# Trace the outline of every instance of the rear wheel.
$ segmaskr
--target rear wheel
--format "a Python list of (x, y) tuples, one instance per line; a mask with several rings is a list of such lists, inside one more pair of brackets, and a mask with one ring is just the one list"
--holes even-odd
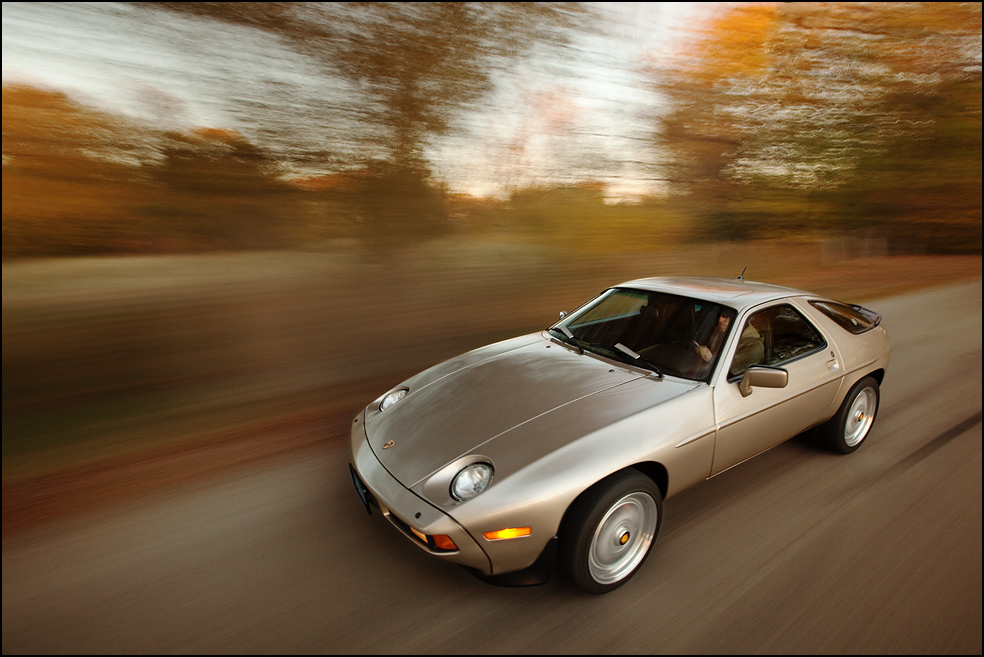
[(876, 416), (880, 398), (879, 383), (871, 376), (864, 378), (853, 386), (846, 397), (837, 414), (821, 427), (821, 438), (826, 447), (837, 453), (848, 454), (858, 449), (870, 433)]
[(608, 477), (589, 490), (577, 500), (572, 508), (561, 536), (560, 553), (561, 566), (576, 585), (588, 592), (598, 594), (611, 591), (628, 581), (646, 559), (659, 530), (662, 514), (662, 495), (653, 481), (638, 471), (631, 470)]

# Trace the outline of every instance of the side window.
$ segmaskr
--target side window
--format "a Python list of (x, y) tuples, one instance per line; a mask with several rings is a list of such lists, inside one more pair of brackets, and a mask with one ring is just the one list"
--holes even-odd
[(729, 370), (729, 377), (741, 376), (752, 364), (779, 365), (801, 356), (818, 351), (826, 346), (825, 340), (813, 326), (797, 311), (790, 305), (778, 305), (760, 311), (750, 316), (743, 327), (736, 353)]
[(840, 303), (828, 301), (810, 301), (809, 303), (839, 324), (844, 329), (855, 334), (860, 334), (876, 326), (881, 318), (878, 314), (858, 306), (850, 306)]

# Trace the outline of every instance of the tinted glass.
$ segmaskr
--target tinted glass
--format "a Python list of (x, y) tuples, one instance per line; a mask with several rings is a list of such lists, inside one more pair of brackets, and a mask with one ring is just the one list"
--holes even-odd
[(618, 288), (609, 290), (563, 319), (556, 326), (562, 326), (571, 332), (580, 347), (605, 356), (625, 360), (624, 354), (612, 351), (616, 344), (621, 344), (640, 355), (643, 359), (663, 373), (703, 381), (710, 375), (735, 315), (734, 310), (720, 305), (689, 297), (639, 290)]
[(876, 325), (876, 319), (863, 313), (861, 308), (839, 303), (826, 301), (810, 301), (811, 305), (825, 314), (843, 328), (851, 333), (858, 334), (868, 330)]
[(781, 305), (768, 308), (753, 314), (743, 326), (736, 352), (729, 369), (729, 377), (741, 376), (749, 366), (757, 364), (771, 366), (777, 366), (807, 354), (813, 353), (826, 346), (826, 342), (816, 329), (797, 311), (789, 305)]

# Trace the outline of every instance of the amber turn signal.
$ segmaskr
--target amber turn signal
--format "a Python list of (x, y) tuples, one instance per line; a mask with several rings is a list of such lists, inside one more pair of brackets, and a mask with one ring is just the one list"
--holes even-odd
[(457, 546), (449, 536), (445, 535), (434, 535), (433, 538), (435, 546), (440, 549), (447, 550), (457, 550)]
[(506, 528), (494, 531), (484, 532), (483, 535), (487, 540), (499, 540), (516, 538), (531, 535), (532, 531), (530, 527), (521, 527), (519, 528)]

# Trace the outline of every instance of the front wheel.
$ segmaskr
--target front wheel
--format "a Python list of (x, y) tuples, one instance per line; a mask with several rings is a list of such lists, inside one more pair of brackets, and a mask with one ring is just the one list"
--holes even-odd
[(846, 397), (837, 414), (821, 427), (821, 437), (825, 445), (834, 452), (848, 454), (858, 449), (869, 434), (873, 425), (879, 405), (880, 394), (878, 381), (869, 375), (853, 386)]
[(641, 473), (633, 470), (614, 475), (597, 484), (578, 499), (572, 508), (561, 535), (560, 552), (561, 566), (576, 585), (588, 592), (596, 594), (606, 593), (624, 584), (638, 569), (646, 559), (658, 533), (662, 516), (662, 495), (653, 481)]

